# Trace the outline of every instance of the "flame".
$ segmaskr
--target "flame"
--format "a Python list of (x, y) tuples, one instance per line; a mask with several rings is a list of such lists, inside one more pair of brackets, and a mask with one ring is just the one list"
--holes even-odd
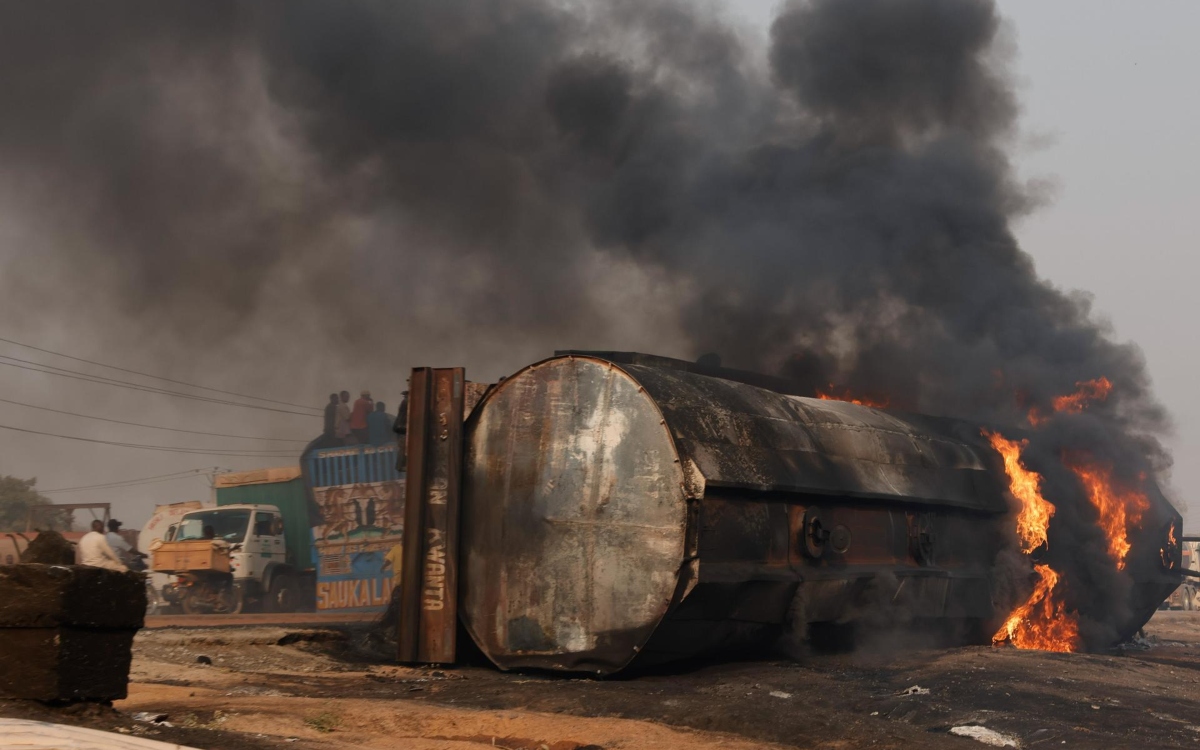
[(1175, 525), (1173, 521), (1172, 523), (1168, 525), (1167, 543), (1160, 551), (1160, 555), (1164, 567), (1171, 570), (1175, 565), (1172, 553), (1175, 551), (1178, 545), (1178, 540), (1175, 533)]
[(1016, 528), (1022, 551), (1028, 554), (1042, 545), (1048, 545), (1047, 532), (1050, 520), (1056, 511), (1054, 505), (1045, 500), (1041, 494), (1042, 476), (1025, 468), (1020, 460), (1021, 452), (1028, 445), (1028, 440), (1011, 441), (999, 434), (983, 429), (982, 433), (1004, 460), (1005, 471), (1009, 479), (1011, 494), (1022, 504), (1016, 519)]
[(1055, 412), (1079, 413), (1083, 411), (1091, 401), (1105, 401), (1113, 389), (1112, 383), (1104, 376), (1096, 379), (1076, 383), (1077, 389), (1075, 393), (1053, 399), (1053, 407)]
[(1128, 539), (1129, 528), (1139, 525), (1143, 513), (1149, 509), (1150, 504), (1146, 494), (1122, 486), (1113, 479), (1112, 468), (1078, 459), (1067, 459), (1065, 464), (1077, 477), (1085, 488), (1090, 501), (1099, 513), (1098, 524), (1108, 540), (1109, 553), (1120, 569), (1124, 569), (1126, 556), (1132, 547)]
[(834, 400), (852, 403), (865, 406), (877, 408), (887, 408), (890, 403), (890, 398), (876, 399), (864, 397), (857, 398), (853, 397), (849, 389), (840, 389), (830, 383), (827, 390), (817, 389), (816, 394), (817, 398), (823, 400)]
[[(1029, 598), (1013, 611), (993, 637), (993, 645), (1011, 643), (1018, 648), (1066, 652), (1077, 650), (1079, 640), (1077, 616), (1065, 612), (1065, 605), (1053, 596), (1059, 575), (1046, 564), (1038, 564), (1033, 567), (1040, 578)], [(1022, 504), (1016, 519), (1016, 528), (1023, 552), (1028, 554), (1042, 545), (1048, 545), (1048, 527), (1056, 508), (1041, 495), (1042, 476), (1028, 469), (1021, 463), (1021, 453), (1028, 444), (1028, 440), (1012, 441), (997, 433), (983, 430), (983, 434), (1003, 459), (1011, 494)]]
[(1066, 613), (1064, 604), (1053, 595), (1059, 579), (1058, 574), (1046, 564), (1037, 564), (1033, 568), (1040, 578), (1026, 602), (1013, 611), (1002, 626), (993, 637), (993, 646), (1008, 642), (1020, 649), (1037, 649), (1049, 651), (1068, 652), (1076, 650), (1079, 644), (1078, 622), (1075, 615)]
[[(1052, 401), (1053, 413), (1079, 413), (1085, 410), (1092, 401), (1105, 401), (1113, 389), (1113, 384), (1104, 376), (1092, 380), (1076, 382), (1076, 392), (1067, 395), (1055, 397)], [(1034, 427), (1038, 427), (1050, 417), (1043, 413), (1035, 406), (1028, 411), (1028, 421)]]

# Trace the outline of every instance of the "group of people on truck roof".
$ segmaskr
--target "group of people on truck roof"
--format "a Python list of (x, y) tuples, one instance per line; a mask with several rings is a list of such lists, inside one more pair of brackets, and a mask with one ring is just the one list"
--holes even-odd
[(384, 402), (374, 402), (369, 390), (362, 390), (360, 397), (350, 406), (350, 392), (344, 390), (339, 393), (330, 394), (329, 402), (325, 408), (323, 436), (327, 445), (385, 445), (397, 441), (392, 430), (395, 416), (387, 413)]

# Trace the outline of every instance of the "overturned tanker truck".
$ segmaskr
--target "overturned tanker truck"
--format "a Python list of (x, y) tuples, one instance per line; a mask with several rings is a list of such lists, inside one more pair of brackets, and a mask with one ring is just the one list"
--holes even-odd
[[(430, 628), (429, 614), (441, 616), (442, 640), (452, 639), (455, 616), (485, 655), (502, 669), (530, 668), (610, 674), (630, 666), (770, 642), (785, 630), (896, 617), (951, 632), (961, 641), (985, 643), (1005, 613), (994, 611), (992, 568), (1010, 530), (1003, 464), (974, 424), (794, 395), (791, 384), (764, 376), (634, 353), (567, 352), (523, 369), (489, 389), (463, 423), (461, 465), (450, 468), (454, 479), (423, 487), (437, 471), (419, 465), (437, 454), (419, 445), (423, 421), (431, 445), (447, 438), (445, 417), (421, 416), (420, 403), (410, 407), (408, 536), (405, 581), (410, 631)], [(1179, 582), (1178, 549), (1160, 548), (1156, 534), (1150, 542), (1134, 539), (1134, 553), (1154, 564), (1132, 564), (1134, 606), (1123, 633), (1133, 635)], [(450, 584), (450, 606), (426, 613), (418, 578), (433, 571), (440, 592)], [(1146, 526), (1178, 529), (1178, 513), (1157, 493)], [(453, 661), (452, 657), (420, 657), (412, 644), (430, 633), (406, 632), (401, 620), (401, 661)], [(420, 505), (443, 526), (427, 536)], [(461, 493), (448, 517), (438, 505), (459, 489)]]

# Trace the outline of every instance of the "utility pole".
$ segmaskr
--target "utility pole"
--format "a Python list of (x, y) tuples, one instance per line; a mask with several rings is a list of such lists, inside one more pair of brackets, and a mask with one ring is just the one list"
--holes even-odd
[(210, 487), (210, 503), (215, 506), (216, 502), (215, 481), (217, 476), (231, 472), (232, 470), (220, 467), (212, 467), (205, 472), (208, 478)]

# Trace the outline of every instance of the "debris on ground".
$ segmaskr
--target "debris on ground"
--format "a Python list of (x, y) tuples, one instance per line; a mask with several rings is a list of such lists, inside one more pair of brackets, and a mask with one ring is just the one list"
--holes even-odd
[(144, 711), (142, 712), (136, 712), (132, 714), (132, 718), (136, 721), (166, 726), (173, 726), (168, 720), (169, 715), (165, 713), (151, 712)]
[(993, 747), (1005, 747), (1020, 748), (1020, 742), (1015, 738), (982, 726), (970, 725), (972, 726), (957, 726), (950, 729), (950, 733), (958, 736), (967, 737)]

